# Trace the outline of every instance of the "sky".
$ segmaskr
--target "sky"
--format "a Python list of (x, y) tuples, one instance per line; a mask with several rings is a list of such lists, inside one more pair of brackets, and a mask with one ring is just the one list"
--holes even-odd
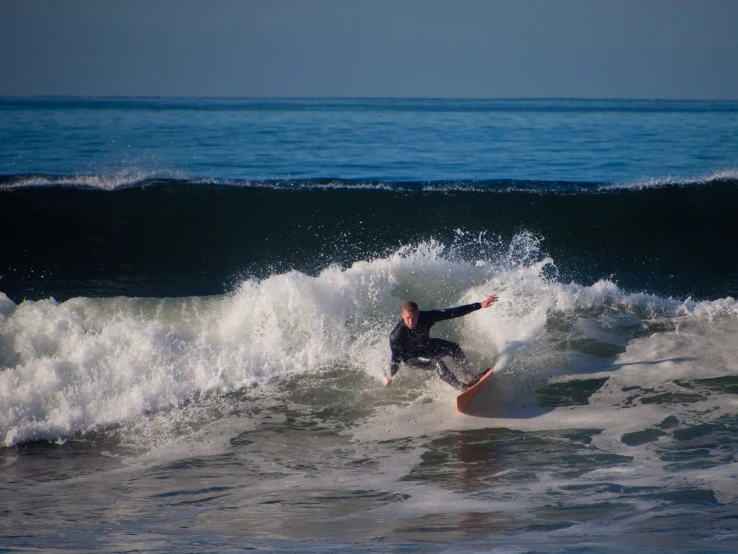
[(264, 97), (608, 98), (738, 99), (738, 0), (64, 0), (0, 0), (0, 95)]

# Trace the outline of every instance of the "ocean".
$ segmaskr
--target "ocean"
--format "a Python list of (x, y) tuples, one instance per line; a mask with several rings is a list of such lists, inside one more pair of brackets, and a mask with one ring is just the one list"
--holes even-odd
[[(738, 271), (738, 102), (615, 100), (0, 98), (0, 552), (100, 552), (733, 552), (738, 550)], [(390, 361), (388, 338), (405, 300), (416, 300), (422, 309), (446, 308), (482, 300), (491, 294), (500, 296), (494, 307), (436, 325), (431, 335), (459, 342), (475, 367), (497, 369), (468, 414), (456, 413), (455, 391), (434, 375), (402, 367), (391, 387), (382, 386)]]

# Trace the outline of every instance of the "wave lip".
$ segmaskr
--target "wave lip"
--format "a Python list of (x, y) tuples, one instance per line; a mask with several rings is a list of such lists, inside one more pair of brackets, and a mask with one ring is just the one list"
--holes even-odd
[(176, 176), (162, 173), (138, 170), (121, 170), (121, 171), (109, 174), (95, 174), (57, 175), (35, 174), (16, 176), (0, 176), (0, 191), (8, 191), (32, 188), (53, 188), (62, 187), (99, 190), (110, 192), (127, 188), (161, 185), (167, 183), (188, 183), (189, 181)]
[(638, 190), (658, 188), (677, 187), (695, 187), (717, 185), (734, 185), (738, 184), (738, 169), (730, 169), (709, 173), (703, 177), (693, 178), (683, 178), (676, 176), (670, 176), (659, 178), (653, 178), (630, 182), (598, 185), (598, 191)]
[[(52, 299), (14, 303), (2, 295), (0, 333), (0, 439), (5, 446), (33, 440), (55, 440), (148, 416), (144, 414), (179, 406), (204, 394), (222, 394), (304, 373), (358, 369), (378, 378), (388, 366), (387, 334), (396, 321), (398, 309), (407, 293), (428, 305), (466, 303), (466, 295), (482, 296), (476, 287), (488, 281), (494, 266), (456, 260), (453, 248), (433, 241), (413, 247), (404, 247), (387, 257), (355, 263), (346, 269), (332, 265), (313, 277), (294, 270), (260, 280), (245, 280), (232, 294), (210, 297), (172, 298), (73, 298), (61, 304)], [(528, 266), (535, 246), (523, 237), (512, 249), (521, 251), (498, 267)], [(449, 275), (455, 276), (453, 287), (446, 280)], [(521, 271), (537, 273), (534, 265)]]
[(200, 186), (248, 188), (280, 191), (339, 190), (374, 190), (411, 194), (478, 193), (501, 194), (521, 193), (567, 195), (590, 194), (665, 188), (707, 187), (721, 185), (734, 186), (738, 184), (738, 170), (726, 170), (713, 173), (700, 178), (666, 177), (619, 183), (601, 183), (570, 181), (550, 181), (505, 179), (437, 181), (405, 181), (328, 178), (259, 180), (251, 179), (231, 179), (185, 178), (180, 175), (158, 172), (131, 170), (109, 174), (71, 175), (51, 175), (37, 174), (0, 176), (0, 192), (32, 188), (52, 188), (63, 187), (98, 190), (111, 192), (128, 188), (166, 186), (177, 187)]
[[(491, 363), (506, 372), (524, 372), (536, 363), (549, 372), (553, 364), (562, 372), (560, 348), (571, 332), (586, 333), (582, 339), (609, 333), (611, 324), (630, 334), (644, 322), (646, 329), (654, 328), (652, 322), (685, 320), (707, 326), (738, 318), (738, 303), (730, 297), (708, 302), (684, 301), (625, 291), (609, 280), (587, 286), (559, 282), (553, 261), (540, 251), (540, 239), (525, 233), (483, 255), (475, 248), (470, 259), (466, 247), (477, 245), (477, 237), (460, 233), (458, 242), (447, 246), (435, 240), (401, 248), (384, 257), (359, 261), (346, 268), (331, 265), (313, 277), (295, 270), (243, 282), (233, 293), (219, 296), (180, 298), (74, 298), (62, 303), (49, 299), (16, 304), (0, 293), (0, 441), (7, 446), (34, 440), (55, 440), (147, 417), (152, 412), (162, 412), (208, 395), (219, 395), (255, 386), (264, 387), (268, 394), (283, 394), (269, 383), (306, 374), (324, 374), (326, 370), (363, 372), (378, 388), (389, 363), (387, 335), (396, 322), (401, 304), (411, 298), (424, 307), (445, 307), (473, 302), (495, 292), (501, 299), (492, 309), (484, 310), (434, 331), (460, 343), (475, 365), (488, 368)], [(540, 376), (522, 374), (519, 383), (540, 382)], [(516, 361), (530, 351), (529, 364)]]

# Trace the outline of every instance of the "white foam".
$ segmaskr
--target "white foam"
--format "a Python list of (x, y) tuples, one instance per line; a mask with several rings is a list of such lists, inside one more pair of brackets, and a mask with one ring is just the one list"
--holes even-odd
[[(0, 186), (0, 190), (8, 190), (32, 187), (87, 187), (107, 191), (112, 191), (139, 185), (153, 179), (175, 179), (185, 177), (180, 173), (165, 172), (158, 169), (153, 169), (133, 167), (129, 167), (106, 173), (94, 173), (57, 176), (49, 175), (42, 175), (24, 176), (4, 185)], [(157, 165), (148, 162), (143, 165)]]
[(599, 186), (597, 190), (639, 190), (651, 188), (659, 188), (667, 186), (698, 186), (717, 181), (721, 181), (734, 180), (738, 179), (738, 168), (731, 168), (718, 171), (714, 171), (700, 176), (695, 175), (686, 177), (678, 175), (668, 175), (657, 178), (652, 178), (637, 180), (631, 182), (617, 183)]
[[(382, 409), (357, 432), (370, 436), (389, 426), (390, 419), (407, 409), (412, 423), (391, 426), (395, 436), (417, 436), (447, 428), (492, 425), (523, 428), (606, 427), (618, 421), (617, 407), (602, 411), (547, 410), (541, 417), (531, 417), (533, 409), (527, 399), (535, 388), (551, 377), (610, 371), (619, 364), (618, 379), (631, 375), (627, 365), (653, 361), (653, 370), (634, 375), (631, 381), (643, 383), (651, 375), (667, 378), (706, 374), (702, 363), (658, 364), (663, 351), (671, 349), (669, 356), (709, 360), (709, 352), (722, 353), (723, 366), (709, 374), (738, 371), (728, 339), (738, 312), (738, 304), (733, 298), (697, 303), (624, 292), (612, 283), (604, 280), (588, 287), (547, 279), (552, 262), (538, 254), (536, 237), (524, 234), (513, 240), (506, 251), (482, 260), (462, 260), (457, 249), (433, 241), (405, 247), (384, 258), (358, 262), (347, 269), (332, 265), (315, 277), (295, 272), (244, 282), (231, 294), (215, 297), (178, 299), (76, 298), (60, 304), (52, 299), (16, 304), (0, 295), (0, 440), (7, 445), (34, 439), (53, 439), (137, 418), (148, 412), (179, 406), (197, 395), (229, 392), (308, 372), (321, 372), (328, 368), (358, 368), (374, 376), (378, 387), (390, 361), (386, 335), (396, 322), (402, 302), (413, 298), (423, 307), (445, 307), (481, 300), (493, 292), (501, 298), (493, 308), (436, 326), (433, 334), (457, 340), (479, 368), (497, 363), (500, 387), (509, 397), (500, 400), (500, 421), (457, 417), (452, 407), (454, 391), (430, 379), (427, 399), (414, 404)], [(613, 362), (562, 350), (551, 342), (550, 317), (557, 312), (578, 320), (567, 333), (606, 337), (616, 343), (609, 318), (629, 316), (636, 322), (661, 318), (678, 322), (678, 331), (629, 342), (627, 352)], [(687, 330), (700, 336), (686, 345), (680, 342)], [(410, 374), (401, 370), (398, 387)]]

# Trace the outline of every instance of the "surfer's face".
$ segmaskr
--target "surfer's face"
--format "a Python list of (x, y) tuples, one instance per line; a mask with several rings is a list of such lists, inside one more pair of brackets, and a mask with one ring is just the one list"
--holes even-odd
[(406, 326), (410, 329), (414, 329), (417, 325), (419, 318), (419, 311), (406, 311), (402, 310), (402, 318)]

